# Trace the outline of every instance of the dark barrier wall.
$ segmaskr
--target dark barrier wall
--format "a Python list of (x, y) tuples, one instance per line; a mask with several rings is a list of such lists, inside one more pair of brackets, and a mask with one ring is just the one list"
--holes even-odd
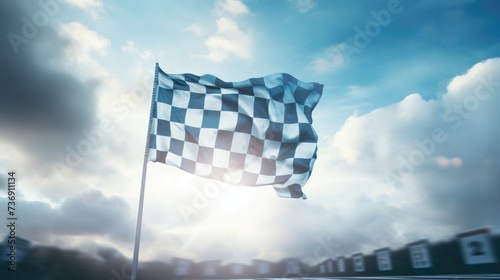
[[(370, 276), (432, 275), (447, 274), (500, 274), (500, 235), (492, 236), (489, 229), (485, 228), (457, 234), (452, 240), (432, 243), (427, 240), (419, 240), (397, 249), (381, 248), (367, 255), (360, 252), (347, 256), (340, 256), (334, 259), (328, 259), (312, 266), (304, 264), (298, 258), (287, 258), (278, 262), (271, 262), (264, 260), (255, 260), (250, 264), (229, 263), (225, 264), (218, 260), (212, 260), (197, 262), (188, 259), (172, 258), (170, 262), (149, 262), (140, 264), (138, 277), (145, 280), (164, 279), (231, 279), (313, 277)], [(129, 279), (127, 273), (130, 269), (131, 261), (112, 252), (100, 252), (101, 261), (78, 251), (48, 247), (34, 246), (27, 240), (20, 238), (16, 253), (16, 272), (10, 272), (5, 264), (0, 268), (0, 279), (70, 279)], [(5, 242), (0, 247), (3, 264), (8, 263), (10, 249)], [(14, 276), (18, 278), (8, 278)]]

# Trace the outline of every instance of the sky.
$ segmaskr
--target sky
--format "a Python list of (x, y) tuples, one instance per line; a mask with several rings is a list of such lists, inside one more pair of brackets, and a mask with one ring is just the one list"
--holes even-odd
[(231, 186), (195, 176), (161, 163), (148, 163), (140, 253), (140, 261), (158, 260), (168, 262), (171, 257), (189, 258), (197, 261), (215, 259), (248, 263), (255, 258), (274, 261), (293, 256), (312, 263), (358, 252), (369, 254), (380, 247), (400, 248), (421, 238), (434, 242), (447, 240), (464, 231), (487, 227), (496, 235), (500, 230), (500, 147), (500, 110), (500, 1), (429, 1), (393, 0), (369, 1), (283, 0), (144, 1), (60, 0), (22, 1), (0, 0), (0, 171), (0, 202), (4, 222), (7, 216), (7, 172), (16, 171), (16, 193), (17, 235), (38, 244), (70, 248), (91, 254), (109, 247), (131, 259), (132, 255), (155, 62), (167, 73), (213, 74), (226, 81), (239, 81), (278, 72), (290, 73), (301, 81), (324, 83), (323, 95), (313, 114), (313, 125), (318, 135), (318, 158), (304, 191), (308, 200), (278, 198), (270, 186), (256, 188)]

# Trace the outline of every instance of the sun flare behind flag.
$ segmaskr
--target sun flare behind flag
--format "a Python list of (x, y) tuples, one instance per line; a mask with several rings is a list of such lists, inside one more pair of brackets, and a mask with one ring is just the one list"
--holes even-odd
[(316, 157), (317, 147), (317, 135), (312, 126), (312, 112), (321, 97), (323, 85), (316, 83), (304, 83), (286, 73), (278, 73), (259, 78), (253, 78), (239, 82), (226, 82), (212, 75), (197, 76), (192, 74), (168, 74), (162, 71), (157, 64), (151, 114), (148, 160), (172, 165), (190, 173), (235, 185), (256, 186), (272, 185), (280, 197), (305, 198), (302, 189), (311, 174)]

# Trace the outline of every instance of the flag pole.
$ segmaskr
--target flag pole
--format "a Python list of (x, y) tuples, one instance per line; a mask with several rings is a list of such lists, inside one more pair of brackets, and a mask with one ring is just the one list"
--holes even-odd
[(155, 72), (153, 90), (153, 94), (151, 104), (149, 121), (143, 163), (140, 194), (139, 201), (137, 221), (135, 239), (132, 267), (131, 276), (130, 280), (137, 280), (138, 261), (140, 242), (141, 231), (143, 211), (144, 198), (147, 167), (148, 157), (150, 145), (150, 139), (152, 122), (153, 112), (153, 108), (156, 98), (156, 94), (158, 82), (158, 73), (159, 65), (160, 64), (156, 63), (155, 68)]

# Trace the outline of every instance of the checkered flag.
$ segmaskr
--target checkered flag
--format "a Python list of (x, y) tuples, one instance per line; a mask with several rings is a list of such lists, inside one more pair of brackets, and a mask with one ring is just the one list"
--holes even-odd
[(257, 186), (272, 185), (280, 197), (305, 198), (302, 189), (310, 175), (316, 158), (317, 144), (317, 136), (312, 126), (312, 112), (321, 97), (323, 85), (316, 83), (304, 83), (285, 73), (274, 74), (260, 78), (253, 78), (239, 82), (225, 82), (213, 75), (171, 74), (164, 73), (157, 64), (152, 106), (148, 157), (149, 161), (165, 163), (177, 167), (190, 173), (236, 185)]

